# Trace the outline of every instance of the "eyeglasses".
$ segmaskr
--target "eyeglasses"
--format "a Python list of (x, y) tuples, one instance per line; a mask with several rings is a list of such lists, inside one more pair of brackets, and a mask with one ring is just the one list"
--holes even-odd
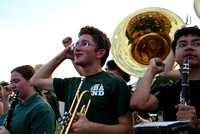
[(89, 44), (96, 46), (96, 45), (90, 42), (91, 41), (84, 40), (81, 42), (77, 42), (72, 44), (71, 46), (71, 50), (76, 50), (74, 49), (78, 46), (82, 48), (85, 48), (89, 46)]
[[(176, 47), (177, 48), (184, 48), (188, 46), (190, 44), (187, 42), (179, 42)], [(194, 47), (200, 47), (200, 41), (199, 40), (197, 41), (191, 42), (190, 45)]]

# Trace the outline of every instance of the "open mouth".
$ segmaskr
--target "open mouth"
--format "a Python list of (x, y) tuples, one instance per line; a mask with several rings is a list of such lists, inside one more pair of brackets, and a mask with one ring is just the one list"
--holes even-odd
[(13, 90), (14, 94), (15, 93), (19, 92), (19, 90)]

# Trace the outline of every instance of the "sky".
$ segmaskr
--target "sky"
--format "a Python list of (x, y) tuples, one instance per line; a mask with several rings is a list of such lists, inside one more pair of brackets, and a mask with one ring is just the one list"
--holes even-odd
[[(1, 60), (0, 69), (0, 81), (10, 81), (10, 71), (16, 67), (27, 64), (34, 66), (37, 64), (45, 64), (63, 50), (62, 40), (66, 37), (71, 36), (74, 43), (78, 40), (77, 36), (80, 28), (87, 25), (96, 27), (104, 31), (111, 40), (114, 31), (118, 24), (128, 15), (138, 10), (149, 7), (159, 7), (167, 9), (179, 15), (185, 23), (187, 15), (191, 16), (192, 20), (191, 23), (200, 27), (200, 20), (195, 14), (193, 6), (193, 0), (97, 0), (46, 0), (0, 0), (0, 62)], [(62, 78), (74, 76), (79, 76), (75, 69), (73, 67), (70, 60), (66, 60), (54, 71), (53, 76)], [(111, 52), (108, 59), (112, 59), (112, 55)], [(132, 77), (132, 81), (138, 78)]]

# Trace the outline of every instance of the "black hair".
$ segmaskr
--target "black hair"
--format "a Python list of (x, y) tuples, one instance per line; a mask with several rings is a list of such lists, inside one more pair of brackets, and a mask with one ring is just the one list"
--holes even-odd
[(177, 42), (180, 37), (182, 36), (186, 36), (190, 34), (200, 36), (200, 28), (199, 30), (198, 26), (195, 26), (191, 27), (184, 27), (180, 29), (175, 32), (174, 39), (172, 43), (172, 50), (174, 54), (175, 54)]
[(114, 60), (109, 60), (106, 64), (109, 70), (116, 70), (116, 69), (120, 72), (124, 74), (123, 77), (123, 79), (127, 82), (131, 81), (130, 80), (130, 75), (126, 73), (118, 67), (116, 63), (115, 64)]

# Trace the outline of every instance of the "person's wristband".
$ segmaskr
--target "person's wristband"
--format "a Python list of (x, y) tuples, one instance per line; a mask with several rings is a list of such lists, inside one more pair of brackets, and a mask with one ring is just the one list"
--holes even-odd
[(141, 118), (139, 115), (138, 115), (135, 121), (139, 123)]

